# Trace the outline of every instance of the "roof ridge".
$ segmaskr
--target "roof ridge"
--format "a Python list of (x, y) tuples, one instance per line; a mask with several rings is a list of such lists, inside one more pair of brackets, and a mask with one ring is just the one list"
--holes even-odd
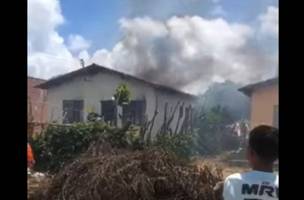
[(274, 78), (267, 79), (263, 81), (260, 81), (255, 83), (249, 84), (238, 89), (240, 91), (247, 95), (247, 96), (251, 94), (252, 90), (254, 90), (254, 89), (259, 87), (266, 86), (273, 84), (274, 84), (278, 81), (278, 77), (272, 77)]
[(31, 76), (27, 76), (28, 79), (35, 79), (43, 81), (48, 81), (44, 79)]
[(143, 78), (137, 77), (133, 75), (120, 71), (96, 64), (97, 63), (92, 63), (92, 64), (74, 71), (64, 74), (58, 76), (50, 79), (43, 83), (37, 86), (38, 87), (45, 89), (46, 89), (53, 85), (60, 84), (55, 82), (57, 81), (62, 82), (65, 80), (59, 80), (62, 79), (68, 78), (82, 74), (86, 70), (95, 70), (93, 69), (100, 70), (106, 70), (109, 72), (115, 73), (123, 76), (127, 76), (128, 77), (145, 83), (151, 85), (156, 88), (164, 89), (176, 92), (177, 93), (178, 93), (196, 98), (198, 96), (185, 92), (184, 92), (168, 86), (155, 83), (151, 81), (144, 80)]

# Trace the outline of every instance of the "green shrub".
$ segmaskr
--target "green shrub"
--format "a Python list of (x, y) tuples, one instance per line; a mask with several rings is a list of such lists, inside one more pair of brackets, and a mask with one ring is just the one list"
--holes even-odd
[(93, 122), (97, 121), (97, 120), (99, 116), (98, 114), (94, 112), (90, 112), (87, 117), (87, 119), (89, 122)]
[[(30, 141), (32, 145), (36, 161), (35, 170), (44, 172), (47, 171), (51, 173), (56, 172), (68, 163), (74, 160), (79, 155), (87, 150), (91, 142), (100, 138), (101, 138), (110, 143), (112, 147), (121, 148), (126, 148), (136, 150), (142, 150), (145, 146), (140, 133), (140, 127), (130, 125), (130, 124), (122, 128), (113, 127), (103, 122), (99, 122), (95, 121), (95, 122), (80, 123), (67, 126), (65, 125), (51, 125), (40, 135)], [(192, 153), (192, 136), (188, 134), (179, 134), (171, 136), (167, 134), (160, 134), (155, 139), (153, 145), (164, 149), (173, 153), (182, 158), (188, 158)]]
[(130, 145), (133, 150), (140, 150), (144, 148), (144, 145), (146, 145), (142, 139), (140, 131), (141, 131), (141, 128), (138, 126), (136, 126), (132, 125), (126, 133), (127, 135), (127, 140), (129, 147)]
[(91, 142), (99, 137), (102, 137), (112, 145), (113, 147), (124, 148), (128, 146), (127, 137), (126, 131), (116, 128), (111, 127), (103, 122), (91, 122), (87, 123), (80, 123), (69, 126), (56, 125), (52, 125), (48, 127), (44, 133), (40, 135), (36, 138), (31, 141), (35, 155), (36, 162), (35, 169), (39, 171), (44, 171), (55, 172), (80, 154), (87, 150)]
[(181, 158), (187, 159), (190, 158), (191, 155), (193, 155), (193, 138), (191, 134), (176, 134), (171, 136), (167, 134), (158, 134), (156, 137), (154, 142), (153, 145), (161, 148), (165, 150), (173, 152), (175, 155)]

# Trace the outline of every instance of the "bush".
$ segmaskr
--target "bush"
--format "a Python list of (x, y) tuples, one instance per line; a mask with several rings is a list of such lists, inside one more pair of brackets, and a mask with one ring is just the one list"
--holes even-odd
[[(72, 161), (82, 153), (87, 150), (91, 142), (96, 140), (101, 139), (109, 143), (113, 148), (126, 148), (134, 150), (142, 150), (146, 145), (141, 137), (140, 131), (140, 127), (128, 125), (120, 129), (120, 128), (113, 127), (103, 122), (99, 122), (95, 121), (95, 122), (80, 123), (67, 126), (68, 125), (51, 125), (40, 135), (30, 141), (34, 152), (36, 161), (35, 170), (45, 172), (47, 171), (51, 173), (56, 172), (68, 163)], [(192, 136), (188, 134), (178, 134), (170, 137), (168, 134), (160, 134), (155, 139), (154, 146), (160, 147), (166, 150), (174, 153), (181, 158), (188, 158), (192, 153)]]
[(36, 161), (35, 169), (39, 171), (45, 171), (54, 172), (63, 167), (67, 163), (71, 161), (80, 154), (87, 150), (91, 142), (99, 137), (103, 138), (107, 141), (114, 147), (120, 148), (124, 148), (128, 146), (128, 136), (125, 130), (111, 127), (103, 122), (91, 122), (87, 123), (83, 123), (75, 124), (70, 126), (56, 125), (50, 125), (43, 134), (40, 135), (36, 138), (31, 141)]
[(90, 112), (87, 117), (87, 119), (89, 122), (93, 122), (97, 121), (100, 116), (98, 116), (100, 115), (94, 112)]
[(177, 156), (181, 158), (187, 159), (190, 158), (191, 155), (193, 155), (193, 138), (191, 134), (178, 134), (170, 136), (171, 135), (165, 134), (158, 134), (155, 139), (154, 144), (153, 142), (154, 146), (155, 146), (159, 147), (167, 151), (169, 151), (173, 153)]
[(140, 132), (142, 127), (131, 125), (127, 132), (127, 140), (129, 147), (130, 145), (133, 150), (142, 150), (146, 144), (145, 143), (142, 139), (142, 136)]

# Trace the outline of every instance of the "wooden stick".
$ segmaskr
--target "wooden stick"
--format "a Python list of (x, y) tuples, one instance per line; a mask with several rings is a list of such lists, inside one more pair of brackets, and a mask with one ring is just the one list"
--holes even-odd
[(186, 107), (185, 112), (185, 116), (182, 126), (180, 134), (181, 133), (182, 134), (186, 132), (188, 127), (189, 109), (190, 108)]
[(170, 128), (170, 130), (169, 133), (170, 131), (170, 136), (172, 136), (172, 132), (173, 133), (171, 128), (170, 127), (170, 125), (173, 120), (178, 107), (180, 103), (180, 101), (178, 101), (174, 109), (172, 114), (171, 115), (170, 119), (169, 119), (167, 124), (166, 127), (167, 128), (166, 131), (168, 131)]
[(184, 107), (185, 102), (183, 102), (179, 110), (179, 114), (178, 119), (174, 133), (176, 136), (179, 126), (181, 118), (182, 120)]
[(155, 103), (155, 107), (154, 114), (151, 120), (150, 130), (149, 131), (147, 137), (147, 145), (150, 145), (151, 141), (151, 137), (154, 124), (155, 120), (156, 117), (159, 112), (158, 111), (158, 98), (156, 95)]
[(161, 134), (165, 134), (166, 129), (167, 117), (168, 102), (166, 102), (164, 108), (164, 118), (163, 125), (161, 127), (160, 132)]

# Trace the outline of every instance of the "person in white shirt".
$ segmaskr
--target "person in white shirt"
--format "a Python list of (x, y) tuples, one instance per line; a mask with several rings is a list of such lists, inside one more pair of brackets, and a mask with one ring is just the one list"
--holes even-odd
[(279, 199), (279, 178), (278, 174), (273, 172), (274, 163), (278, 158), (278, 129), (272, 127), (270, 126), (262, 125), (255, 128), (250, 132), (249, 136), (249, 140), (247, 150), (247, 158), (252, 169), (252, 171), (244, 173), (239, 173), (233, 174), (227, 177), (224, 182), (223, 191), (223, 200), (275, 200)]

